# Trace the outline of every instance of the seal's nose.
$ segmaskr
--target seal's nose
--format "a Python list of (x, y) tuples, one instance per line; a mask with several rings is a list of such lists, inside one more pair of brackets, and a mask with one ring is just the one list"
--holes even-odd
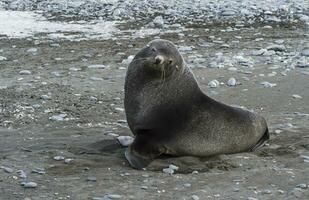
[(155, 58), (155, 64), (162, 64), (164, 61), (164, 57), (160, 55), (157, 55)]

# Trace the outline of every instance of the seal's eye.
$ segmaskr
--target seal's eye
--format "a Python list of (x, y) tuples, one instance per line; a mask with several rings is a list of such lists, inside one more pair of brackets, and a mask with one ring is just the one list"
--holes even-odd
[(151, 50), (152, 52), (156, 52), (157, 51), (155, 47), (152, 47)]
[(173, 60), (169, 60), (169, 64), (172, 65), (173, 64)]

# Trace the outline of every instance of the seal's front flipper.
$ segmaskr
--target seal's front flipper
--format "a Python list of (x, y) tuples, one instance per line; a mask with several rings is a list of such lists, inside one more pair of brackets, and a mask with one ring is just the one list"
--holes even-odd
[(258, 142), (249, 149), (251, 151), (255, 151), (261, 147), (263, 147), (265, 144), (267, 140), (269, 140), (270, 137), (269, 134), (268, 128), (266, 128), (266, 130), (264, 134)]
[(151, 161), (150, 159), (146, 159), (141, 157), (137, 155), (134, 155), (130, 150), (128, 147), (125, 152), (125, 156), (128, 161), (133, 168), (140, 170), (148, 166)]

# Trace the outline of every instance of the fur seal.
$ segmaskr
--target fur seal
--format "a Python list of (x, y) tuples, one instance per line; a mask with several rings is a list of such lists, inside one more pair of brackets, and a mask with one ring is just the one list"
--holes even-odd
[(202, 92), (193, 74), (172, 42), (165, 40), (159, 39), (152, 41), (139, 51), (129, 65), (126, 75), (125, 82), (125, 96), (124, 103), (127, 120), (130, 129), (135, 136), (133, 143), (129, 146), (125, 153), (125, 157), (133, 168), (140, 169), (145, 168), (152, 160), (161, 155), (184, 156), (193, 156), (202, 157), (220, 154), (228, 154), (254, 150), (263, 144), (269, 137), (267, 124), (264, 118), (258, 115), (243, 109), (232, 107), (216, 101)]

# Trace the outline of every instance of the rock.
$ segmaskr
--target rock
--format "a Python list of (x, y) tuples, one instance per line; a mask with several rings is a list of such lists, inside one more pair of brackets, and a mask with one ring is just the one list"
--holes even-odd
[(191, 187), (191, 184), (190, 183), (186, 183), (185, 182), (184, 187)]
[(298, 184), (296, 187), (303, 189), (307, 189), (308, 187), (308, 185), (304, 183), (300, 183), (302, 184)]
[(196, 195), (192, 195), (191, 198), (193, 200), (199, 200), (200, 198)]
[(14, 171), (14, 169), (8, 167), (2, 166), (0, 168), (1, 168), (7, 173), (13, 173)]
[(232, 78), (229, 79), (227, 83), (228, 86), (236, 86), (236, 79), (232, 77)]
[(6, 57), (0, 56), (0, 61), (6, 61), (8, 59)]
[(273, 192), (271, 190), (265, 189), (267, 190), (263, 190), (262, 193), (265, 194), (271, 194)]
[(266, 82), (262, 82), (261, 85), (262, 85), (266, 88), (269, 88), (274, 87), (278, 84), (274, 83)]
[(302, 99), (302, 97), (300, 95), (294, 94), (291, 96), (296, 99)]
[(124, 108), (122, 108), (116, 107), (115, 110), (120, 112), (124, 112)]
[(302, 192), (303, 192), (301, 188), (296, 188), (292, 189), (292, 190), (288, 192), (288, 196), (292, 196), (298, 198), (300, 198), (302, 196)]
[(72, 67), (68, 69), (70, 70), (68, 71), (75, 71), (76, 72), (77, 71), (81, 71), (81, 68)]
[[(304, 56), (309, 57), (309, 48), (306, 48), (302, 50), (301, 55)], [(0, 60), (1, 60), (1, 59), (0, 58)]]
[(300, 62), (301, 63), (298, 63), (297, 62), (296, 67), (301, 68), (308, 68), (309, 66), (309, 61), (308, 63), (304, 63)]
[(269, 52), (269, 50), (278, 51), (286, 51), (286, 47), (284, 45), (274, 44), (269, 46), (266, 48)]
[(60, 115), (56, 115), (49, 117), (50, 120), (55, 121), (64, 121), (64, 118), (68, 115), (66, 114), (58, 114)]
[(174, 174), (174, 170), (170, 168), (164, 168), (163, 170), (163, 174), (164, 173), (171, 175)]
[(48, 100), (52, 98), (48, 95), (41, 95), (41, 97), (40, 98), (44, 100)]
[(247, 200), (259, 200), (257, 198), (251, 197), (247, 197)]
[(102, 64), (96, 64), (94, 65), (89, 65), (88, 68), (91, 69), (104, 69), (108, 67)]
[(267, 51), (267, 49), (261, 49), (259, 50), (255, 50), (251, 52), (251, 55), (256, 56), (260, 56), (266, 53)]
[(32, 170), (32, 173), (45, 174), (46, 173), (45, 169), (41, 168), (36, 168)]
[(219, 80), (218, 82), (215, 78), (215, 80), (210, 81), (208, 84), (209, 87), (214, 88), (218, 87), (220, 85)]
[(122, 198), (122, 196), (117, 194), (109, 194), (104, 196), (110, 199), (118, 199)]
[(134, 138), (130, 136), (120, 136), (118, 137), (117, 138), (118, 142), (123, 146), (126, 147), (130, 145), (134, 140)]
[(18, 73), (21, 75), (30, 75), (33, 73), (29, 70), (22, 70)]
[(97, 180), (97, 178), (93, 176), (89, 176), (88, 178), (87, 176), (87, 181), (96, 182)]
[(134, 55), (130, 55), (129, 57), (128, 55), (128, 58), (123, 60), (122, 63), (122, 64), (127, 65), (129, 65), (132, 61), (134, 59)]
[(22, 182), (21, 185), (25, 188), (36, 188), (37, 187), (37, 183), (33, 182)]
[(97, 81), (103, 81), (103, 78), (97, 77), (90, 77), (90, 80)]
[(163, 28), (164, 24), (164, 20), (162, 16), (158, 16), (156, 17), (155, 17), (153, 21), (154, 27), (159, 28)]
[(65, 159), (65, 157), (63, 156), (54, 156), (54, 160), (59, 161), (61, 161)]
[(170, 163), (169, 168), (174, 170), (176, 171), (180, 168), (178, 166), (171, 164)]
[(39, 50), (36, 48), (31, 48), (29, 49), (25, 52), (31, 53), (35, 53)]
[(229, 67), (228, 70), (231, 71), (236, 71), (239, 70), (235, 67)]
[(65, 164), (69, 164), (73, 162), (74, 159), (68, 158), (69, 159), (65, 159), (64, 162)]
[(20, 178), (27, 178), (27, 176), (26, 172), (22, 170), (18, 170), (17, 173), (18, 173)]

